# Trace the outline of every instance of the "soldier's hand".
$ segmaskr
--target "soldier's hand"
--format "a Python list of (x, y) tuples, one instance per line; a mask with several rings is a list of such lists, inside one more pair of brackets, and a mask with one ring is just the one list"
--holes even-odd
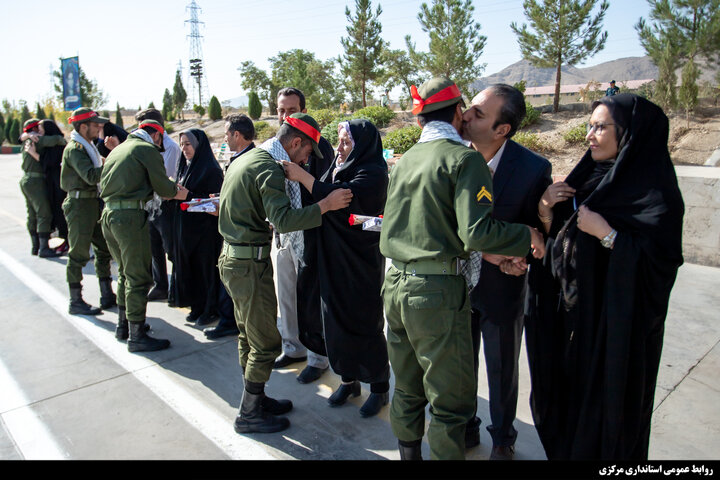
[(524, 258), (518, 257), (511, 257), (501, 263), (499, 267), (502, 272), (509, 275), (517, 276), (521, 276), (525, 274), (527, 270), (527, 264)]
[(188, 189), (181, 185), (178, 185), (178, 191), (174, 198), (172, 199), (179, 200), (186, 200), (188, 195), (189, 191)]
[(118, 137), (113, 135), (114, 136), (108, 136), (104, 138), (104, 144), (107, 149), (111, 151), (120, 144)]
[(347, 207), (351, 200), (353, 195), (351, 189), (336, 189), (318, 203), (321, 209), (321, 213), (324, 213), (328, 211), (338, 210)]
[(528, 227), (531, 235), (531, 243), (532, 253), (535, 258), (540, 259), (544, 257), (545, 253), (545, 244), (543, 235), (536, 229), (532, 227)]

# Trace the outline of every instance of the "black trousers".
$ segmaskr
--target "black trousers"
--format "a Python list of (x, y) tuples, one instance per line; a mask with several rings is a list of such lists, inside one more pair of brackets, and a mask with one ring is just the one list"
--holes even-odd
[(472, 334), (476, 384), (478, 379), (479, 357), (480, 344), (482, 338), (489, 388), (489, 402), (490, 416), (492, 424), (486, 428), (492, 436), (494, 446), (513, 446), (517, 437), (517, 431), (513, 425), (516, 415), (517, 406), (519, 370), (518, 363), (522, 339), (523, 325), (523, 314), (515, 318), (507, 318), (497, 322), (492, 321), (481, 313), (473, 308), (471, 318), (471, 328)]
[(149, 227), (151, 242), (152, 268), (152, 275), (155, 288), (168, 292), (169, 289), (166, 254), (169, 260), (173, 263), (173, 249), (174, 207), (171, 202), (163, 201), (161, 205), (161, 214), (154, 219), (149, 223)]

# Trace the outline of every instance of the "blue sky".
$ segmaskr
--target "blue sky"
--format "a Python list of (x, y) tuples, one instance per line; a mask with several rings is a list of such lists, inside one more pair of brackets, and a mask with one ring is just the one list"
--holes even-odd
[[(108, 97), (107, 109), (114, 109), (117, 101), (126, 108), (145, 107), (151, 101), (160, 106), (165, 88), (172, 89), (178, 62), (182, 61), (186, 77), (190, 49), (189, 0), (166, 0), (111, 2), (76, 0), (69, 2), (38, 0), (27, 2), (0, 0), (0, 9), (3, 13), (3, 47), (0, 52), (3, 73), (0, 77), (0, 98), (16, 102), (22, 98), (31, 104), (53, 94), (50, 71), (59, 67), (59, 58), (78, 55), (81, 66), (90, 77), (95, 79)], [(317, 58), (324, 60), (342, 54), (341, 37), (346, 34), (345, 5), (354, 10), (354, 0), (196, 0), (201, 9), (200, 16), (203, 54), (210, 93), (222, 100), (244, 95), (237, 67), (247, 59), (264, 69), (268, 67), (267, 59), (281, 51), (300, 48), (314, 52)], [(525, 22), (521, 0), (474, 0), (475, 18), (481, 25), (481, 33), (489, 38), (480, 61), (487, 64), (485, 75), (494, 73), (522, 59), (515, 36), (510, 28), (511, 21)], [(647, 18), (649, 10), (646, 0), (616, 0), (611, 2), (603, 24), (609, 35), (606, 48), (584, 65), (589, 66), (618, 58), (645, 55), (633, 26), (641, 16)], [(380, 2), (382, 9), (383, 37), (396, 49), (405, 48), (404, 36), (410, 34), (420, 50), (427, 50), (427, 38), (416, 17), (423, 0), (385, 0)], [(186, 90), (191, 91), (184, 77)]]

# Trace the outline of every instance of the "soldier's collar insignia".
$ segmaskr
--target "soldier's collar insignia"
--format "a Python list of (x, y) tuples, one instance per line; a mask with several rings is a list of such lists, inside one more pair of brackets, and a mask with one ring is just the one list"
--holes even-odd
[(483, 186), (476, 196), (478, 203), (483, 203), (492, 204), (492, 195), (485, 186)]

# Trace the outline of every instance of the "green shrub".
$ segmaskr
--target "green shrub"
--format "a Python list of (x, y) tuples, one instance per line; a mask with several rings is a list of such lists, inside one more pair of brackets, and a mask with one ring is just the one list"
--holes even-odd
[(13, 119), (11, 126), (9, 130), (9, 134), (7, 138), (9, 143), (15, 145), (20, 144), (18, 140), (21, 133), (21, 127), (18, 119)]
[(343, 118), (339, 118), (334, 120), (325, 126), (321, 131), (321, 135), (333, 146), (337, 146), (339, 141), (338, 136), (338, 124), (344, 120)]
[(260, 118), (262, 114), (262, 105), (259, 98), (257, 92), (251, 91), (248, 95), (248, 115), (251, 119), (256, 120)]
[(345, 118), (345, 115), (340, 112), (330, 109), (316, 109), (318, 110), (309, 109), (307, 113), (314, 118), (317, 122), (321, 130), (326, 126), (332, 122), (336, 120), (341, 118)]
[(412, 125), (388, 132), (385, 136), (382, 141), (384, 149), (393, 149), (395, 154), (403, 154), (413, 146), (416, 144), (420, 137), (422, 130), (419, 126)]
[(540, 112), (536, 109), (526, 100), (525, 102), (526, 108), (526, 115), (521, 123), (519, 128), (522, 129), (526, 127), (534, 124), (538, 122), (540, 117)]
[(567, 143), (572, 144), (580, 144), (585, 142), (587, 132), (585, 123), (581, 123), (571, 128), (562, 134), (563, 138)]
[(201, 105), (195, 105), (194, 104), (193, 109), (199, 116), (201, 118), (205, 115), (206, 111), (206, 109)]
[(370, 121), (378, 128), (385, 128), (396, 116), (395, 112), (387, 108), (379, 106), (370, 106), (356, 111), (352, 116), (353, 119), (366, 119)]
[(208, 108), (208, 115), (213, 122), (222, 118), (222, 108), (219, 101), (216, 96), (212, 96), (209, 103)]
[(271, 125), (267, 122), (263, 121), (255, 121), (254, 124), (256, 135), (256, 139), (258, 143), (264, 142), (270, 138), (274, 137), (278, 130), (278, 127)]
[(513, 136), (513, 140), (523, 146), (533, 151), (538, 152), (548, 152), (553, 150), (537, 133), (527, 132), (518, 132)]

